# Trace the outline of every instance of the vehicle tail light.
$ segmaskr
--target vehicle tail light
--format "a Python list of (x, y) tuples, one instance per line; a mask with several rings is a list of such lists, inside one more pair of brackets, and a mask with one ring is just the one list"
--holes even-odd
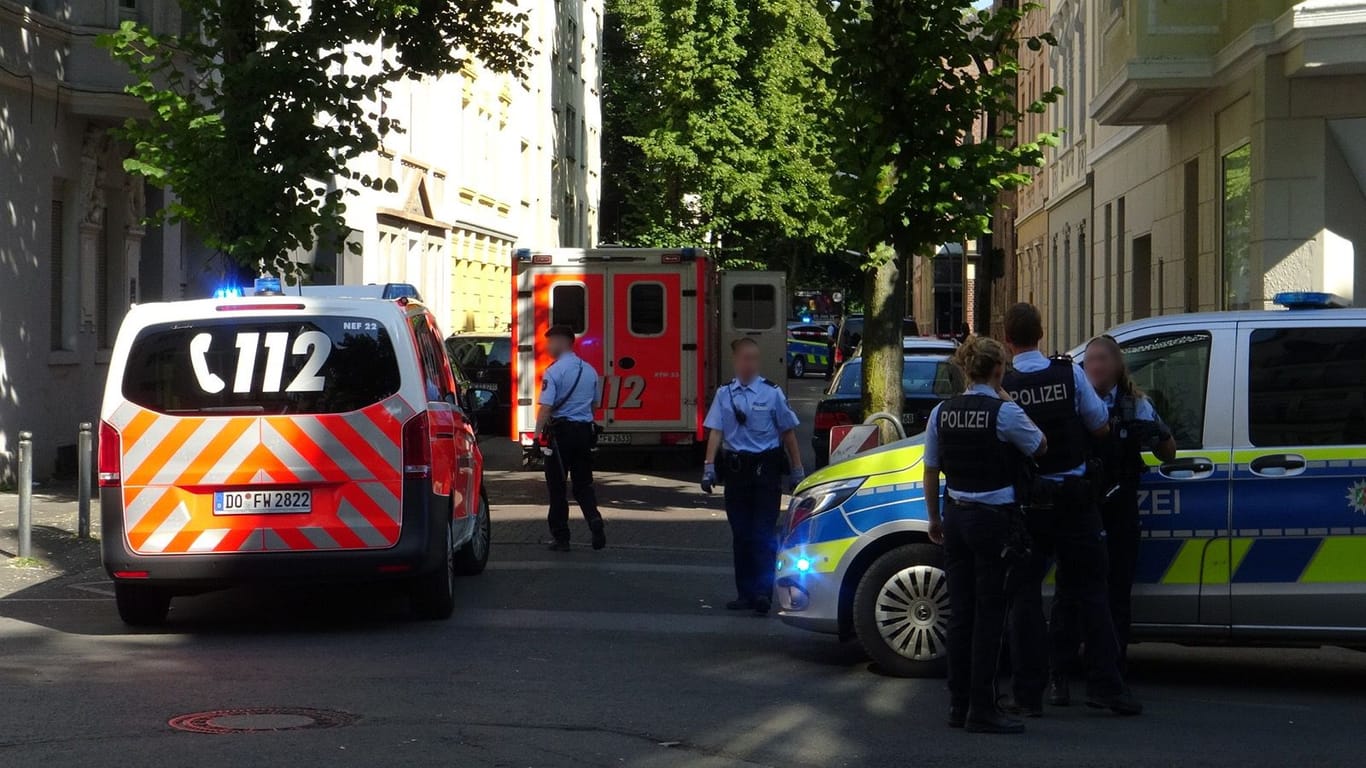
[(839, 425), (848, 425), (853, 423), (851, 416), (845, 413), (837, 412), (817, 412), (814, 419), (814, 428), (818, 429), (827, 430)]
[(426, 478), (431, 476), (431, 448), (429, 440), (428, 419), (426, 413), (419, 413), (405, 423), (403, 430), (402, 453), (403, 471), (406, 478)]
[(101, 421), (99, 430), (98, 441), (97, 472), (99, 487), (118, 487), (121, 483), (121, 458), (120, 437), (118, 431), (109, 423)]
[(114, 571), (112, 575), (117, 579), (137, 579), (141, 580), (149, 578), (149, 571)]
[(837, 365), (844, 363), (844, 354), (842, 348), (836, 346), (834, 361)]
[(693, 433), (663, 433), (661, 436), (661, 444), (665, 446), (686, 446), (694, 444), (694, 437)]

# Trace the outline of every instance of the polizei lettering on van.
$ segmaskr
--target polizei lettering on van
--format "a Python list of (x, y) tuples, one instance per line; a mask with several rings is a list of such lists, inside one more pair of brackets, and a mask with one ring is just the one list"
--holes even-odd
[(1069, 400), (1066, 384), (1059, 383), (1049, 385), (1018, 390), (1009, 392), (1017, 404), (1024, 408), (1032, 406), (1042, 405)]
[(980, 410), (941, 409), (939, 415), (939, 429), (951, 429), (982, 430), (990, 427), (991, 410)]

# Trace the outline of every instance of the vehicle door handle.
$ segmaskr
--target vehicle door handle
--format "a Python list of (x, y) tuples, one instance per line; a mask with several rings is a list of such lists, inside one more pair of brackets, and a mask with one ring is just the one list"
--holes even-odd
[(1255, 458), (1250, 463), (1249, 468), (1253, 474), (1264, 477), (1287, 477), (1301, 474), (1307, 469), (1307, 462), (1303, 456), (1292, 454), (1272, 454)]
[(1169, 479), (1182, 480), (1188, 480), (1203, 479), (1209, 477), (1213, 474), (1215, 466), (1208, 458), (1198, 457), (1189, 458), (1179, 458), (1162, 464), (1159, 468), (1159, 474)]

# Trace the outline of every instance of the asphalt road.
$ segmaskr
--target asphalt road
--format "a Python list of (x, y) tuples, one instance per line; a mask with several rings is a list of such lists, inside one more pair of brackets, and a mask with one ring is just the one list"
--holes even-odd
[[(103, 573), (82, 567), (60, 577), (23, 585), (0, 601), (0, 765), (261, 766), (784, 766), (1234, 766), (1345, 765), (1358, 763), (1366, 709), (1366, 654), (1342, 650), (1191, 649), (1167, 645), (1139, 645), (1132, 653), (1134, 687), (1149, 707), (1141, 718), (1121, 719), (1076, 707), (1051, 710), (1022, 737), (978, 737), (943, 727), (945, 696), (942, 680), (896, 680), (877, 675), (856, 646), (788, 629), (776, 620), (726, 614), (721, 605), (730, 595), (726, 527), (718, 503), (694, 492), (695, 471), (676, 458), (618, 460), (601, 478), (613, 546), (598, 554), (582, 548), (558, 557), (544, 550), (536, 476), (514, 469), (516, 451), (491, 442), (490, 484), (495, 504), (495, 556), (487, 573), (464, 582), (455, 618), (435, 624), (412, 621), (404, 599), (385, 589), (233, 591), (175, 600), (169, 625), (155, 632), (130, 632), (118, 621)], [(337, 727), (220, 734), (182, 733), (167, 724), (179, 715), (249, 707), (311, 708), (340, 713)], [(288, 726), (310, 721), (280, 714), (211, 721), (248, 728)], [(817, 381), (794, 386), (800, 413), (808, 419)]]

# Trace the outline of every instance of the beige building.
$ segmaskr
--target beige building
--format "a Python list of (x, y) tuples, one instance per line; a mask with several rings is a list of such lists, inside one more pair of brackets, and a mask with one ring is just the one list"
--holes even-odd
[[(1023, 168), (1033, 180), (1016, 192), (1015, 239), (1014, 267), (1019, 300), (1036, 304), (1046, 320), (1046, 333), (1056, 324), (1051, 321), (1054, 308), (1048, 288), (1050, 277), (1049, 223), (1048, 198), (1051, 184), (1046, 168)], [(1020, 69), (1017, 81), (1017, 99), (1022, 108), (1034, 103), (1053, 87), (1053, 78), (1047, 50), (1034, 51), (1022, 46), (1020, 53)], [(1021, 141), (1031, 141), (1051, 129), (1048, 115), (1025, 111), (1017, 132)], [(1049, 14), (1047, 8), (1039, 6), (1028, 11), (1021, 22), (1020, 33), (1021, 37), (1034, 37), (1049, 31)]]
[(1350, 0), (1186, 0), (1181, 3), (1107, 0), (1097, 3), (1092, 65), (1097, 77), (1091, 112), (1102, 127), (1090, 159), (1094, 176), (1094, 248), (1105, 268), (1096, 281), (1093, 316), (1098, 327), (1158, 313), (1268, 306), (1275, 292), (1291, 290), (1329, 291), (1361, 304), (1366, 296), (1355, 291), (1366, 276), (1366, 259), (1356, 255), (1366, 247), (1366, 34), (1366, 3)]

